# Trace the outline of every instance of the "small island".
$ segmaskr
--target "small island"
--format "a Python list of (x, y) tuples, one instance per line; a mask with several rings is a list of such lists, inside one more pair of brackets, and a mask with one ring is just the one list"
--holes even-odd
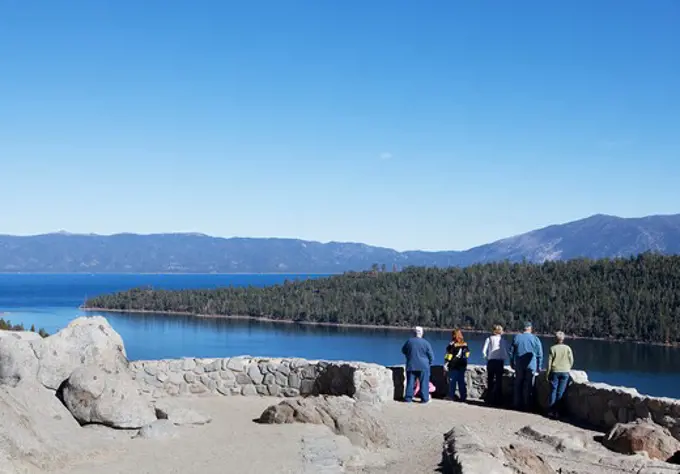
[(507, 262), (473, 265), (465, 268), (437, 268), (411, 267), (395, 273), (374, 267), (371, 271), (346, 273), (342, 275), (286, 283), (268, 287), (232, 287), (215, 289), (161, 290), (142, 288), (94, 297), (85, 302), (84, 308), (108, 311), (172, 313), (222, 317), (247, 317), (306, 323), (392, 327), (407, 327), (418, 325), (433, 328), (461, 327), (470, 330), (486, 331), (493, 324), (501, 324), (511, 330), (519, 329), (523, 320), (531, 320), (538, 332), (547, 333), (559, 329), (574, 337), (595, 338), (663, 344), (680, 344), (680, 256), (666, 256), (648, 253), (628, 258), (589, 260), (552, 261), (541, 264)]

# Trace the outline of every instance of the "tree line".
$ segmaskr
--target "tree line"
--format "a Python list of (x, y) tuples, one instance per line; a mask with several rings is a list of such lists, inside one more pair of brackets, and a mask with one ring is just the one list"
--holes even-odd
[(680, 256), (643, 255), (618, 259), (554, 261), (541, 264), (503, 262), (473, 265), (465, 268), (434, 268), (410, 267), (397, 272), (385, 272), (375, 267), (369, 272), (351, 272), (332, 277), (295, 281), (268, 287), (234, 287), (204, 290), (156, 290), (152, 288), (139, 288), (124, 292), (95, 297), (86, 302), (86, 307), (124, 311), (176, 312), (217, 315), (239, 315), (305, 322), (391, 326), (457, 327), (487, 331), (494, 323), (518, 331), (525, 320), (532, 321), (536, 332), (546, 333), (561, 330), (572, 336), (664, 343), (680, 343)]
[[(24, 324), (12, 324), (11, 320), (6, 320), (0, 317), (0, 330), (17, 331), (26, 331)], [(32, 324), (29, 330), (32, 332), (37, 332), (40, 336), (44, 338), (50, 335), (42, 328), (36, 330), (35, 326)]]

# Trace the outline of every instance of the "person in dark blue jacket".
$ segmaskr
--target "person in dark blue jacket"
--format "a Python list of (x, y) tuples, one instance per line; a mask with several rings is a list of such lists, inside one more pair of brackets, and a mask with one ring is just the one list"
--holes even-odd
[(413, 399), (415, 382), (418, 378), (421, 389), (421, 403), (428, 403), (430, 399), (429, 391), (430, 373), (430, 368), (434, 360), (434, 353), (432, 347), (428, 341), (423, 338), (423, 330), (421, 326), (414, 328), (414, 336), (407, 340), (402, 349), (402, 353), (406, 356), (406, 386), (405, 401), (410, 403)]

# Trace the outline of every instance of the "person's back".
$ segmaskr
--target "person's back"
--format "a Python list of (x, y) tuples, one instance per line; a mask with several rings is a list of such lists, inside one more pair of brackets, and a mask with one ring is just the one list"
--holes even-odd
[(421, 371), (428, 370), (433, 362), (433, 350), (429, 342), (421, 337), (410, 337), (404, 345), (402, 351), (406, 358), (406, 371)]
[(525, 332), (514, 336), (512, 347), (512, 359), (513, 365), (517, 368), (527, 369), (532, 371), (536, 371), (540, 369), (542, 354), (542, 349), (540, 341), (535, 335), (529, 332)]
[(430, 367), (434, 360), (434, 353), (430, 344), (427, 340), (423, 339), (423, 328), (419, 327), (414, 327), (414, 333), (415, 337), (408, 339), (402, 348), (402, 352), (405, 356), (406, 360), (406, 379), (405, 402), (411, 402), (414, 396), (415, 383), (419, 381), (421, 396), (421, 403), (429, 403)]
[(550, 348), (548, 372), (567, 373), (571, 371), (574, 359), (572, 351), (570, 347), (563, 343), (557, 343)]
[(502, 334), (493, 334), (486, 339), (483, 349), (483, 356), (488, 360), (500, 360), (505, 361), (508, 357), (507, 342), (503, 339)]

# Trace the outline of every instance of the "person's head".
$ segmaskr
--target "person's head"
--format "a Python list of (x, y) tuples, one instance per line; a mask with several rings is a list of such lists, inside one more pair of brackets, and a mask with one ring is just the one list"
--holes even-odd
[(452, 331), (452, 341), (455, 343), (464, 343), (464, 339), (462, 331), (459, 329), (455, 329), (457, 330)]
[(524, 332), (527, 333), (531, 333), (533, 329), (532, 327), (532, 323), (528, 321), (524, 323)]
[(416, 326), (413, 330), (415, 337), (422, 338), (424, 332), (422, 327), (418, 326)]
[(492, 329), (494, 335), (499, 335), (503, 333), (503, 327), (500, 325), (494, 325)]
[(555, 338), (558, 344), (560, 344), (564, 342), (565, 338), (565, 333), (561, 331), (559, 331), (555, 333)]

